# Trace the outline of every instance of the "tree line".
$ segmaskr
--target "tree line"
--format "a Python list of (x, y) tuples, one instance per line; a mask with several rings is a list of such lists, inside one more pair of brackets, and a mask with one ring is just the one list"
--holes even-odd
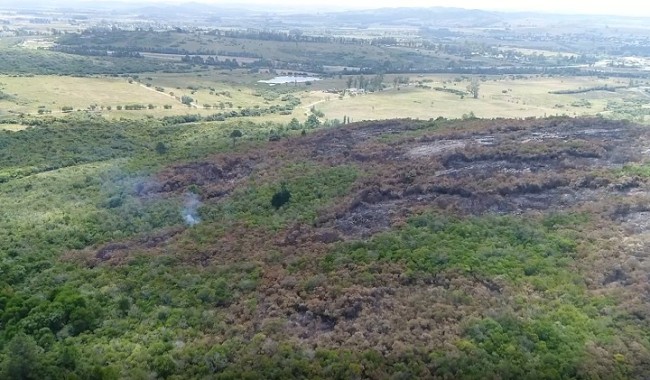
[(192, 56), (186, 55), (181, 58), (181, 62), (188, 63), (198, 65), (203, 65), (214, 66), (228, 69), (237, 68), (241, 66), (235, 57), (231, 59), (227, 58), (221, 62), (218, 57), (208, 56), (207, 58), (197, 55)]

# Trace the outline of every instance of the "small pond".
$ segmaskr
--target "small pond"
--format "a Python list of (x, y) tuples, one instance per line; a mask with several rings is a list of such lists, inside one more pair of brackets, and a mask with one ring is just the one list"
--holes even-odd
[(272, 79), (266, 80), (261, 80), (258, 82), (272, 85), (290, 83), (301, 83), (321, 80), (319, 78), (306, 76), (279, 76)]

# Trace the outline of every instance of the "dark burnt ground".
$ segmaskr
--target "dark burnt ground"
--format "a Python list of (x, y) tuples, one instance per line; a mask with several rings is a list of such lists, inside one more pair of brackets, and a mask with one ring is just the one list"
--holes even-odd
[[(393, 120), (358, 123), (339, 128), (318, 131), (309, 135), (271, 143), (264, 147), (234, 154), (220, 154), (201, 161), (172, 166), (161, 171), (151, 180), (134, 190), (142, 196), (178, 196), (192, 190), (199, 193), (204, 207), (226, 202), (234, 191), (248, 186), (283, 182), (280, 168), (299, 163), (309, 162), (325, 167), (352, 165), (361, 173), (350, 192), (331, 205), (320, 209), (313, 223), (295, 222), (269, 236), (263, 230), (252, 233), (243, 226), (236, 226), (223, 246), (207, 255), (236, 261), (244, 246), (255, 252), (256, 247), (276, 246), (291, 253), (304, 246), (316, 246), (318, 250), (344, 240), (364, 239), (403, 223), (408, 217), (423, 211), (435, 210), (455, 215), (518, 214), (575, 210), (593, 210), (631, 231), (645, 232), (650, 229), (643, 216), (650, 208), (644, 206), (647, 195), (647, 179), (622, 170), (624, 166), (638, 164), (650, 159), (650, 133), (643, 127), (626, 122), (591, 118), (582, 119), (553, 118), (537, 120), (512, 120), (508, 119), (428, 122), (408, 120)], [(100, 261), (123, 260), (130, 251), (147, 251), (150, 237), (143, 237), (130, 242), (112, 243), (98, 249), (93, 256)], [(159, 233), (175, 240), (178, 231)]]
[(406, 120), (376, 121), (317, 132), (308, 136), (270, 144), (266, 148), (241, 154), (215, 156), (208, 160), (171, 167), (160, 172), (152, 182), (137, 189), (140, 194), (181, 194), (191, 186), (201, 188), (202, 201), (218, 200), (249, 181), (260, 183), (281, 180), (275, 169), (291, 163), (312, 162), (326, 166), (349, 164), (357, 166), (364, 175), (354, 187), (353, 192), (333, 210), (324, 210), (316, 225), (334, 229), (342, 235), (355, 238), (366, 237), (391, 226), (393, 219), (400, 219), (423, 207), (433, 207), (458, 213), (477, 215), (486, 213), (517, 214), (533, 210), (561, 210), (580, 207), (607, 197), (626, 197), (631, 194), (641, 195), (645, 180), (631, 176), (615, 176), (611, 173), (627, 164), (642, 162), (649, 156), (650, 145), (648, 135), (643, 128), (624, 122), (599, 119), (581, 119), (559, 118), (544, 120), (479, 120), (435, 123)]
[(135, 189), (138, 195), (145, 196), (155, 194), (179, 194), (187, 191), (190, 186), (201, 187), (207, 199), (221, 197), (231, 192), (242, 179), (246, 179), (259, 164), (262, 158), (253, 154), (247, 155), (217, 156), (208, 161), (194, 162), (170, 167), (162, 171), (152, 180), (140, 185)]
[[(313, 141), (299, 142), (321, 153), (311, 157), (329, 162), (355, 161), (363, 170), (372, 174), (360, 181), (348, 202), (320, 220), (320, 225), (334, 228), (342, 234), (351, 237), (365, 237), (391, 226), (392, 220), (401, 218), (420, 208), (433, 207), (466, 215), (478, 215), (487, 213), (519, 214), (533, 210), (546, 211), (576, 209), (603, 199), (643, 195), (645, 180), (632, 176), (617, 176), (612, 174), (627, 164), (643, 161), (647, 155), (648, 135), (644, 129), (626, 123), (592, 119), (554, 119), (550, 120), (525, 120), (470, 121), (465, 128), (452, 124), (433, 131), (421, 131), (420, 136), (380, 143), (373, 136), (381, 135), (376, 126), (359, 126), (343, 133), (346, 143), (340, 143), (341, 137), (331, 132)], [(410, 128), (388, 123), (384, 126), (386, 135)], [(321, 145), (329, 148), (316, 150)]]
[[(517, 287), (501, 276), (488, 276), (468, 270), (452, 269), (435, 273), (413, 274), (404, 263), (393, 261), (342, 264), (331, 271), (322, 269), (325, 258), (344, 244), (370, 239), (382, 232), (399, 230), (410, 217), (427, 211), (462, 218), (512, 214), (534, 219), (542, 215), (558, 213), (589, 214), (589, 224), (573, 227), (583, 236), (569, 269), (581, 273), (581, 285), (593, 296), (615, 297), (628, 315), (607, 309), (612, 318), (633, 318), (631, 323), (643, 326), (650, 313), (648, 278), (650, 267), (649, 177), (634, 169), (650, 159), (650, 130), (627, 122), (598, 119), (555, 118), (540, 120), (481, 120), (428, 122), (401, 120), (358, 123), (340, 128), (323, 130), (231, 155), (219, 154), (199, 162), (172, 166), (161, 171), (149, 185), (136, 190), (144, 196), (176, 196), (196, 188), (205, 209), (215, 209), (237, 197), (240, 190), (284, 181), (281, 168), (307, 162), (324, 169), (348, 164), (360, 173), (349, 192), (320, 207), (314, 220), (291, 220), (278, 226), (252, 225), (240, 220), (215, 219), (192, 228), (165, 231), (154, 237), (114, 243), (71, 256), (85, 256), (87, 265), (122, 265), (132, 256), (171, 256), (178, 265), (226, 270), (244, 265), (262, 268), (252, 298), (241, 297), (213, 306), (224, 325), (218, 332), (205, 332), (217, 344), (236, 336), (251, 339), (262, 332), (270, 343), (289, 342), (305, 349), (374, 349), (393, 360), (418, 350), (460, 353), (457, 344), (469, 321), (504, 312), (525, 314), (527, 310), (513, 300), (523, 296), (536, 300), (557, 297), (531, 286)], [(631, 342), (626, 350), (636, 352), (625, 359), (639, 365), (650, 356), (641, 343)], [(586, 356), (611, 358), (615, 351), (598, 346)]]

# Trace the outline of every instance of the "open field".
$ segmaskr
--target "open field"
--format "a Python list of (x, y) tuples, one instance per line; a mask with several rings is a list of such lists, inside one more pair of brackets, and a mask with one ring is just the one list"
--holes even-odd
[(555, 51), (551, 50), (533, 49), (522, 48), (503, 46), (500, 50), (505, 51), (512, 50), (525, 55), (541, 55), (555, 57), (560, 55), (567, 56), (577, 56), (577, 53), (565, 52)]
[(13, 132), (24, 130), (26, 127), (26, 126), (19, 124), (0, 124), (0, 130), (12, 131)]
[[(628, 83), (623, 79), (602, 79), (590, 77), (524, 77), (513, 80), (511, 76), (489, 77), (481, 82), (478, 100), (467, 94), (461, 99), (459, 95), (432, 89), (436, 87), (445, 87), (452, 90), (465, 91), (469, 82), (467, 78), (457, 82), (453, 80), (459, 76), (440, 75), (436, 76), (427, 76), (411, 78), (411, 81), (421, 81), (431, 89), (416, 87), (414, 83), (406, 87), (402, 86), (398, 92), (394, 87), (381, 92), (354, 96), (346, 95), (342, 100), (332, 94), (321, 92), (312, 92), (311, 98), (319, 98), (320, 102), (316, 107), (325, 113), (326, 117), (342, 119), (346, 115), (356, 121), (401, 117), (408, 117), (424, 119), (441, 117), (458, 118), (472, 113), (477, 117), (519, 117), (563, 115), (575, 116), (586, 115), (594, 115), (605, 112), (608, 100), (643, 99), (644, 95), (633, 89), (623, 89), (616, 92), (598, 91), (568, 95), (549, 94), (549, 91), (595, 87), (600, 86), (621, 86)], [(324, 81), (317, 86), (326, 86), (328, 82)]]
[[(7, 76), (0, 77), (0, 90), (10, 97), (0, 101), (0, 115), (14, 114), (36, 115), (61, 114), (65, 108), (75, 111), (90, 110), (110, 118), (129, 118), (160, 117), (176, 115), (193, 114), (209, 115), (216, 113), (249, 108), (254, 109), (264, 109), (274, 106), (282, 106), (286, 103), (276, 91), (262, 92), (250, 87), (228, 84), (212, 79), (207, 75), (199, 77), (187, 75), (185, 76), (146, 76), (137, 81), (124, 78), (98, 77), (30, 76), (21, 77)], [(268, 115), (271, 119), (289, 121), (289, 115)], [(141, 105), (146, 108), (139, 110), (124, 110), (128, 105)], [(183, 96), (190, 96), (193, 101), (191, 105), (181, 103)]]
[(68, 106), (74, 109), (86, 109), (92, 105), (114, 108), (118, 105), (133, 104), (152, 104), (161, 107), (166, 104), (174, 104), (175, 100), (166, 95), (135, 84), (129, 84), (125, 78), (81, 78), (57, 76), (10, 77), (4, 76), (0, 80), (4, 92), (14, 97), (12, 102), (3, 101), (2, 108), (9, 109), (17, 113), (37, 113), (40, 106), (53, 112), (60, 112), (62, 108)]
[[(466, 91), (471, 77), (454, 75), (422, 75), (411, 77), (408, 85), (401, 85), (396, 89), (389, 74), (384, 80), (385, 89), (378, 92), (346, 96), (325, 91), (329, 89), (345, 90), (347, 76), (328, 78), (311, 84), (267, 86), (256, 81), (271, 78), (270, 74), (244, 74), (240, 71), (235, 73), (211, 70), (192, 74), (144, 74), (131, 81), (126, 78), (96, 77), (24, 76), (0, 76), (0, 89), (12, 98), (0, 100), (0, 112), (4, 114), (50, 114), (61, 113), (64, 107), (70, 107), (74, 110), (93, 110), (111, 118), (138, 118), (193, 114), (207, 115), (244, 109), (263, 109), (287, 104), (282, 99), (286, 95), (300, 99), (301, 104), (288, 114), (268, 114), (256, 118), (278, 122), (287, 122), (293, 117), (304, 120), (310, 107), (314, 106), (325, 114), (324, 119), (343, 119), (344, 115), (355, 121), (405, 117), (425, 119), (440, 117), (458, 118), (472, 113), (477, 117), (539, 117), (555, 115), (575, 116), (609, 114), (608, 103), (635, 101), (641, 105), (650, 103), (650, 96), (645, 90), (645, 82), (636, 82), (633, 87), (625, 88), (630, 82), (624, 78), (513, 76), (481, 77), (479, 96), (475, 100)], [(574, 94), (549, 94), (553, 91), (585, 89), (604, 86), (619, 87), (616, 91), (592, 91)], [(118, 106), (124, 107), (135, 104), (146, 106), (141, 110), (118, 110)], [(183, 96), (190, 96), (194, 101), (190, 106), (180, 103)], [(449, 91), (465, 92), (462, 97)], [(448, 91), (439, 91), (434, 88), (444, 88)]]

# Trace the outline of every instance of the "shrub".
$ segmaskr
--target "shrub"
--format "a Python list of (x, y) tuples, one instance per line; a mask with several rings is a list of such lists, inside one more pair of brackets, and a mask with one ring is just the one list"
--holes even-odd
[(161, 155), (166, 153), (168, 151), (168, 147), (162, 142), (158, 142), (155, 148), (156, 152)]
[(291, 195), (290, 191), (286, 188), (286, 187), (283, 183), (280, 190), (274, 194), (271, 200), (271, 205), (276, 209), (278, 209), (290, 201)]
[(194, 99), (192, 97), (184, 95), (184, 96), (181, 97), (181, 103), (189, 106), (190, 105), (194, 102)]

